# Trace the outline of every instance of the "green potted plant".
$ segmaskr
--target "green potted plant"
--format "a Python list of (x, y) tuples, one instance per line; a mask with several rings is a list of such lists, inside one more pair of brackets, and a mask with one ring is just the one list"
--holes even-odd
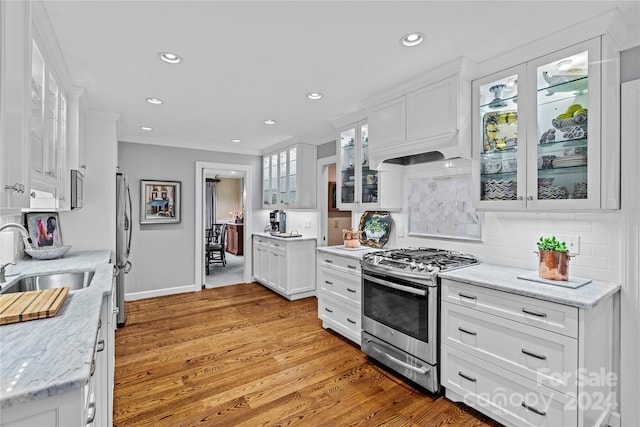
[(550, 237), (541, 237), (537, 243), (539, 251), (539, 277), (551, 280), (568, 280), (569, 254), (569, 250), (564, 242), (557, 240), (555, 236)]

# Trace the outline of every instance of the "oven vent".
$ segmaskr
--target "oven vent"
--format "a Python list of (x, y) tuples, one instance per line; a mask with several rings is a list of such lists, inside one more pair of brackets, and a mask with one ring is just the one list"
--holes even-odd
[(393, 158), (384, 160), (382, 163), (392, 164), (405, 166), (421, 164), (445, 159), (445, 156), (439, 151), (430, 151), (432, 152), (422, 153), (416, 154)]

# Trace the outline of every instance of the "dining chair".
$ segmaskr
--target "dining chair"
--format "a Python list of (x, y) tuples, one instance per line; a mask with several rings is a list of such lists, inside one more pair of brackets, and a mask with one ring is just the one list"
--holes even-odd
[(225, 255), (226, 249), (226, 244), (227, 224), (214, 224), (212, 229), (207, 230), (207, 274), (209, 274), (209, 265), (215, 263), (219, 263), (226, 267), (226, 259)]

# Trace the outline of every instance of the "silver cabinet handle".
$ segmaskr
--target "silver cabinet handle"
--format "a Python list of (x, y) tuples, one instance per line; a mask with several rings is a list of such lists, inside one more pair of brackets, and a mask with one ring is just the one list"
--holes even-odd
[(547, 412), (541, 411), (528, 405), (523, 401), (521, 404), (521, 406), (530, 411), (542, 416), (545, 416)]
[(427, 292), (426, 290), (414, 288), (409, 286), (400, 285), (392, 282), (370, 276), (366, 274), (362, 276), (364, 279), (377, 284), (394, 289), (404, 292), (422, 296), (426, 296)]
[(95, 401), (89, 403), (88, 408), (88, 413), (91, 415), (88, 415), (87, 419), (86, 424), (92, 424), (95, 418), (96, 414), (96, 405)]
[(536, 358), (542, 360), (546, 360), (547, 358), (547, 357), (543, 355), (539, 355), (535, 353), (530, 352), (523, 348), (522, 350), (521, 350), (523, 354)]
[(25, 192), (25, 187), (23, 184), (19, 183), (15, 183), (14, 185), (5, 185), (5, 190), (10, 190), (16, 193), (20, 193), (21, 194)]
[(517, 199), (518, 201), (522, 201), (523, 199), (523, 197), (522, 196), (518, 196)]
[(325, 311), (330, 312), (328, 313), (333, 313), (333, 310), (330, 309), (325, 307)]
[(105, 344), (104, 340), (100, 340), (97, 347), (96, 352), (102, 352), (105, 348)]
[(326, 264), (327, 263), (331, 263), (329, 264), (333, 263), (333, 261), (329, 259), (325, 259)]
[(459, 296), (463, 298), (475, 300), (478, 298), (475, 296), (469, 295), (461, 293), (458, 293)]
[(347, 265), (348, 268), (353, 269), (357, 269), (357, 266), (351, 265)]
[(325, 283), (331, 285), (333, 285), (333, 282), (326, 280), (325, 279)]
[(459, 370), (458, 375), (461, 377), (467, 380), (472, 382), (476, 382), (477, 380), (476, 378), (472, 377), (469, 376), (464, 374), (460, 371)]
[(356, 293), (356, 290), (355, 289), (347, 288), (347, 291), (352, 293)]
[(533, 196), (527, 196), (526, 200), (527, 199), (529, 201), (533, 201)]
[(355, 325), (356, 323), (357, 322), (349, 318), (347, 318), (347, 321)]
[(464, 333), (475, 336), (478, 334), (476, 332), (470, 331), (461, 327), (458, 327), (458, 330)]
[(547, 314), (542, 312), (537, 312), (531, 311), (527, 309), (523, 308), (522, 311), (523, 313), (543, 318), (547, 317)]

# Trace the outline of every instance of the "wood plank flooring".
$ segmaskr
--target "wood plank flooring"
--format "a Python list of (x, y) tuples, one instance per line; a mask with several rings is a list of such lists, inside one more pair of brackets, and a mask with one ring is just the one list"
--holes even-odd
[(369, 360), (357, 346), (333, 332), (323, 329), (317, 315), (317, 301), (314, 297), (291, 302), (253, 282), (198, 292), (127, 302), (127, 325), (116, 331), (114, 422), (115, 426), (279, 426), (283, 425), (324, 426), (499, 426), (499, 424), (462, 405), (418, 391), (398, 377)]

